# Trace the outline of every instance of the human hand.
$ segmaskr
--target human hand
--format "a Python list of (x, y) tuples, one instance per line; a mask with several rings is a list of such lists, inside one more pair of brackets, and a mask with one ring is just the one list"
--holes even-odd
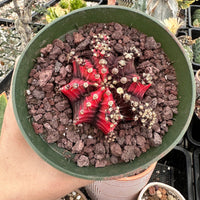
[(86, 185), (93, 181), (88, 180), (80, 179), (66, 174), (54, 168), (40, 158), (33, 150), (28, 144), (25, 140), (17, 124), (14, 114), (12, 104), (11, 97), (10, 97), (5, 111), (0, 140), (0, 200), (17, 200), (15, 199), (24, 200), (55, 200), (67, 194), (76, 189)]

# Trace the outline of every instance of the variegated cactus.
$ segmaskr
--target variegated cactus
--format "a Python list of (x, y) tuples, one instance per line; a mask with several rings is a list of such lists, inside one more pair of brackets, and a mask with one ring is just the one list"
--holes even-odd
[(145, 126), (147, 125), (151, 128), (155, 121), (156, 115), (148, 103), (141, 102), (145, 93), (151, 85), (152, 81), (152, 77), (144, 72), (141, 77), (137, 73), (133, 61), (134, 59), (139, 57), (141, 53), (140, 50), (133, 46), (126, 52), (123, 55), (120, 59), (116, 61), (112, 69), (104, 57), (109, 56), (110, 42), (109, 36), (103, 34), (93, 35), (93, 39), (90, 44), (93, 45), (93, 55), (91, 60), (74, 56), (73, 59), (73, 79), (66, 85), (61, 88), (61, 92), (68, 97), (72, 106), (74, 115), (73, 122), (75, 125), (83, 123), (89, 123), (93, 124), (105, 134), (111, 134), (117, 125), (123, 120), (132, 120), (137, 121), (142, 115), (141, 123)]

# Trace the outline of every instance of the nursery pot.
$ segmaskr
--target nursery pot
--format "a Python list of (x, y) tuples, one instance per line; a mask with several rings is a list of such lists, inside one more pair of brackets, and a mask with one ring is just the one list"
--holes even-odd
[(193, 117), (192, 121), (187, 132), (187, 138), (189, 142), (189, 145), (191, 145), (190, 149), (191, 147), (191, 149), (198, 148), (200, 147), (200, 137), (199, 133), (200, 127), (200, 119), (196, 116), (198, 115), (194, 114)]
[[(163, 188), (167, 191), (177, 200), (185, 200), (185, 199), (181, 193), (173, 187), (169, 185), (159, 182), (152, 182), (148, 184), (141, 190), (141, 191), (139, 195), (137, 200), (141, 200), (145, 199), (143, 197), (144, 194), (148, 189), (149, 188), (153, 186), (155, 186)], [(168, 199), (170, 199), (169, 197)]]
[(137, 199), (138, 194), (143, 187), (147, 184), (151, 176), (156, 165), (156, 163), (151, 164), (147, 169), (140, 173), (136, 175), (135, 175), (114, 180), (112, 180), (96, 181), (86, 187), (86, 190), (91, 199), (98, 200), (114, 200), (118, 199), (123, 200), (133, 200)]
[[(134, 174), (135, 171), (142, 170), (146, 168), (161, 158), (174, 148), (184, 135), (189, 125), (193, 113), (195, 100), (195, 87), (193, 73), (191, 64), (189, 60), (185, 55), (184, 50), (174, 35), (169, 32), (162, 24), (151, 17), (141, 12), (128, 8), (117, 6), (98, 6), (96, 7), (89, 7), (76, 10), (58, 19), (44, 27), (33, 39), (27, 46), (23, 52), (16, 67), (13, 78), (12, 87), (12, 99), (14, 111), (19, 127), (21, 131), (28, 143), (36, 152), (44, 160), (57, 169), (65, 173), (81, 178), (98, 180), (112, 178), (128, 176)], [(132, 162), (126, 163), (121, 163), (100, 168), (95, 168), (94, 166), (84, 167), (79, 167), (74, 163), (72, 159), (66, 159), (66, 152), (55, 144), (47, 144), (40, 136), (35, 134), (34, 130), (31, 123), (26, 103), (25, 93), (28, 88), (27, 80), (30, 72), (34, 65), (34, 61), (40, 54), (40, 49), (50, 43), (57, 38), (63, 39), (65, 34), (68, 32), (72, 32), (85, 24), (94, 23), (103, 23), (116, 22), (133, 27), (149, 36), (153, 36), (155, 40), (161, 44), (164, 51), (173, 63), (176, 73), (178, 83), (178, 98), (180, 102), (178, 106), (178, 114), (174, 115), (174, 124), (170, 126), (168, 131), (164, 137), (161, 145), (150, 149)]]

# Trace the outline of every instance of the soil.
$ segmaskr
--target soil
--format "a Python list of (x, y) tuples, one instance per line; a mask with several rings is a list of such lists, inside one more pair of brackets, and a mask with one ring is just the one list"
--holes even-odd
[[(163, 51), (160, 44), (155, 41), (153, 37), (144, 34), (135, 29), (116, 23), (104, 24), (103, 23), (86, 25), (72, 34), (66, 34), (65, 40), (55, 39), (52, 43), (41, 49), (41, 55), (37, 59), (34, 67), (31, 71), (28, 81), (29, 87), (25, 94), (30, 116), (32, 116), (32, 124), (36, 134), (41, 134), (48, 143), (57, 143), (58, 146), (71, 152), (75, 155), (73, 159), (80, 167), (92, 165), (96, 167), (102, 167), (113, 164), (132, 161), (150, 148), (158, 146), (162, 143), (162, 138), (168, 130), (169, 126), (173, 125), (173, 115), (178, 113), (177, 107), (179, 103), (175, 70), (172, 64)], [(74, 102), (68, 99), (65, 95), (61, 93), (61, 87), (70, 85), (76, 73), (72, 62), (76, 60), (76, 66), (83, 64), (81, 61), (87, 59), (91, 63), (95, 65), (94, 58), (99, 48), (108, 68), (107, 81), (103, 82), (101, 87), (105, 87), (109, 88), (114, 98), (114, 104), (119, 105), (119, 110), (125, 117), (124, 119), (120, 118), (113, 122), (115, 128), (106, 135), (98, 127), (97, 118), (101, 112), (98, 108), (90, 123), (81, 123), (74, 125), (76, 118), (80, 113), (81, 103), (91, 96), (91, 91), (96, 90), (92, 86), (88, 88), (82, 96)], [(138, 85), (150, 86), (143, 95), (131, 94), (127, 89), (135, 80), (132, 75), (139, 77), (140, 83)], [(108, 121), (113, 120), (110, 113)], [(93, 71), (97, 70), (93, 67)], [(98, 105), (101, 106), (102, 102)]]

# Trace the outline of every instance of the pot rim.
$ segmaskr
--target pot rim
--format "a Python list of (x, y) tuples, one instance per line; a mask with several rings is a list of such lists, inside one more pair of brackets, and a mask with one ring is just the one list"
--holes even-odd
[(156, 166), (157, 162), (155, 162), (152, 164), (146, 169), (142, 172), (136, 175), (125, 177), (118, 179), (120, 181), (130, 181), (134, 180), (139, 179), (150, 173), (152, 171), (153, 171)]

